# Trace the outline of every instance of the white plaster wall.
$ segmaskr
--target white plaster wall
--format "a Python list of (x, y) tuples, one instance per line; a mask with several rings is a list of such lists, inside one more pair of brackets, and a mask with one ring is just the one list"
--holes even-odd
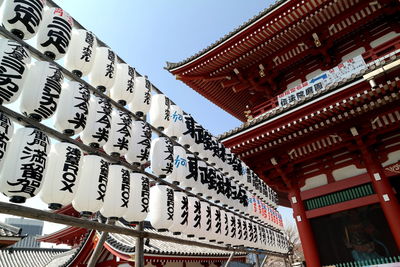
[(329, 182), (327, 182), (327, 177), (324, 173), (320, 175), (308, 178), (305, 181), (305, 185), (299, 189), (301, 190), (299, 191), (304, 191), (312, 189), (320, 186), (325, 185)]
[(385, 35), (377, 39), (376, 39), (370, 43), (370, 45), (373, 49), (374, 48), (392, 39), (400, 34), (393, 31)]
[(364, 47), (361, 47), (343, 56), (341, 60), (342, 62), (360, 55), (366, 51)]
[(335, 180), (337, 181), (345, 179), (358, 175), (365, 173), (366, 173), (366, 169), (362, 168), (362, 169), (357, 168), (355, 165), (350, 165), (345, 167), (337, 169), (332, 172), (332, 174)]
[(398, 150), (393, 152), (392, 152), (388, 154), (388, 160), (382, 163), (382, 166), (385, 167), (394, 163), (398, 162), (400, 159), (400, 150)]

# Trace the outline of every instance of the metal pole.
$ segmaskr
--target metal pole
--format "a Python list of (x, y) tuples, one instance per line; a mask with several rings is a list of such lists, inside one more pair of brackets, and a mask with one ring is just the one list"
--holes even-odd
[(263, 267), (266, 262), (268, 258), (268, 254), (267, 256), (266, 254), (260, 266), (261, 267)]
[(224, 267), (228, 267), (230, 263), (230, 262), (232, 259), (234, 255), (234, 253), (233, 251), (230, 255), (230, 258), (229, 256), (228, 260), (224, 266)]
[[(108, 232), (102, 232), (102, 233), (99, 240), (98, 241), (91, 257), (89, 260), (87, 267), (95, 267), (95, 266), (103, 248), (103, 246), (107, 238), (108, 234)], [(112, 222), (110, 219), (108, 219), (106, 224), (113, 224), (113, 220)]]
[[(135, 249), (135, 267), (144, 267), (144, 241), (143, 237), (138, 237), (136, 238)], [(142, 231), (144, 230), (143, 223), (144, 222), (138, 222), (136, 230), (143, 232)]]
[(255, 255), (255, 265), (256, 267), (260, 267), (259, 260), (258, 256), (260, 255), (256, 254)]

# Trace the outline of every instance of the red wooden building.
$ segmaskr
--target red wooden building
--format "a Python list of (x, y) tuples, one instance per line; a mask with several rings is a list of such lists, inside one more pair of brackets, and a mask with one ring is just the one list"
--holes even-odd
[(229, 113), (243, 121), (243, 125), (220, 136), (225, 145), (229, 147), (267, 183), (280, 193), (281, 204), (292, 207), (304, 250), (307, 266), (317, 266), (363, 260), (374, 260), (378, 258), (398, 255), (400, 246), (400, 210), (399, 199), (400, 185), (400, 103), (399, 99), (400, 75), (400, 4), (398, 0), (292, 0), (277, 2), (240, 27), (199, 53), (179, 63), (167, 63), (167, 69), (180, 80)]

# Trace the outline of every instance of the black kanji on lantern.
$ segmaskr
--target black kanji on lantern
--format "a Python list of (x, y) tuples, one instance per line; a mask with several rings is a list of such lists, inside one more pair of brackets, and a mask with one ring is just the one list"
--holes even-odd
[(192, 155), (189, 154), (187, 158), (188, 162), (188, 167), (189, 175), (186, 176), (186, 179), (192, 179), (196, 181), (198, 180), (198, 162), (197, 158)]
[(201, 204), (200, 200), (195, 200), (194, 203), (194, 215), (195, 213), (194, 219), (194, 223), (193, 227), (196, 228), (201, 228)]
[(98, 192), (98, 198), (97, 196), (96, 200), (101, 200), (103, 203), (106, 191), (108, 181), (109, 163), (101, 159), (100, 164), (100, 172), (98, 182), (97, 188), (98, 186), (97, 194)]
[(38, 26), (42, 19), (42, 11), (44, 6), (42, 1), (38, 0), (14, 0), (15, 5), (14, 10), (15, 14), (14, 18), (8, 20), (8, 23), (14, 24), (19, 21), (24, 25), (28, 32), (32, 34), (34, 33), (34, 28)]
[(82, 154), (82, 153), (79, 149), (74, 147), (69, 146), (65, 149), (67, 150), (66, 155), (66, 156), (63, 168), (62, 180), (63, 186), (60, 190), (61, 191), (67, 191), (71, 193), (73, 193), (73, 188), (75, 184), (79, 169), (79, 162), (81, 158)]
[(109, 60), (108, 64), (106, 66), (106, 71), (105, 76), (111, 79), (114, 77), (115, 69), (115, 53), (109, 49), (108, 50), (108, 55), (107, 59)]
[(70, 34), (71, 34), (72, 27), (67, 21), (60, 17), (55, 16), (53, 19), (52, 23), (49, 24), (48, 27), (50, 29), (47, 34), (48, 38), (48, 40), (43, 43), (41, 43), (41, 46), (46, 47), (50, 45), (52, 45), (56, 48), (58, 52), (63, 54), (66, 53), (66, 49), (68, 48), (69, 42), (71, 38)]
[[(32, 136), (33, 134), (33, 138), (32, 142), (27, 142), (26, 146), (23, 147), (22, 155), (19, 160), (21, 160), (21, 177), (14, 182), (7, 181), (8, 184), (13, 187), (21, 187), (15, 190), (10, 190), (7, 192), (14, 193), (25, 193), (30, 195), (30, 197), (35, 196), (35, 192), (39, 189), (43, 176), (47, 160), (47, 148), (50, 144), (47, 135), (37, 129), (33, 129), (33, 132), (29, 135)], [(31, 147), (35, 145), (35, 148), (31, 148)]]
[(8, 43), (9, 48), (11, 48), (11, 52), (5, 52), (1, 60), (0, 65), (0, 99), (10, 101), (11, 97), (19, 90), (19, 86), (17, 83), (17, 81), (22, 79), (22, 74), (26, 71), (26, 67), (24, 61), (27, 58), (29, 58), (29, 56), (25, 49), (20, 45), (16, 43)]
[(168, 138), (164, 141), (166, 141), (166, 149), (164, 152), (168, 155), (164, 158), (165, 162), (165, 167), (161, 169), (163, 171), (168, 174), (172, 173), (174, 164), (173, 151), (173, 146), (171, 141)]
[(87, 46), (83, 47), (82, 51), (81, 60), (83, 59), (85, 62), (89, 62), (91, 57), (92, 57), (94, 42), (94, 35), (90, 32), (86, 32), (85, 42), (87, 43)]
[(181, 216), (180, 214), (181, 220), (180, 225), (188, 225), (188, 198), (187, 196), (183, 196), (181, 202), (181, 207), (180, 205), (181, 212)]
[(43, 92), (40, 99), (38, 108), (34, 109), (35, 112), (43, 118), (47, 118), (51, 116), (55, 111), (57, 107), (57, 102), (61, 92), (62, 81), (63, 79), (63, 75), (59, 68), (50, 63), (49, 68), (53, 73), (46, 77), (46, 81), (44, 85)]
[(217, 208), (215, 211), (214, 216), (215, 214), (215, 232), (216, 234), (220, 234), (221, 232), (221, 214), (220, 209)]

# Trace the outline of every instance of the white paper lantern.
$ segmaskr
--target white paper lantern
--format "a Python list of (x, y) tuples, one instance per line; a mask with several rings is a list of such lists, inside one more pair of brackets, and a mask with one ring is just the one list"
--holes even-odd
[(221, 237), (222, 233), (221, 224), (221, 212), (219, 207), (214, 205), (212, 206), (211, 207), (211, 222), (212, 220), (211, 229), (212, 234), (211, 236), (212, 238), (208, 241), (212, 242), (215, 242), (222, 243), (223, 241)]
[(114, 110), (112, 113), (111, 126), (109, 138), (103, 148), (107, 154), (117, 157), (124, 156), (128, 152), (129, 144), (131, 137), (132, 119), (128, 113), (123, 111), (118, 110)]
[(12, 122), (8, 116), (3, 113), (0, 112), (0, 169), (1, 171), (4, 161), (4, 159), (8, 149), (10, 140), (12, 136), (14, 131), (14, 127)]
[(20, 38), (25, 40), (33, 37), (37, 33), (40, 22), (41, 23), (43, 16), (43, 9), (45, 4), (45, 0), (32, 0), (28, 1), (14, 0), (6, 0), (2, 8), (2, 23), (6, 29), (14, 34)]
[(188, 200), (188, 196), (183, 192), (178, 191), (174, 191), (174, 216), (173, 223), (170, 227), (169, 230), (175, 234), (178, 234), (185, 233), (188, 226), (189, 204)]
[(210, 163), (211, 165), (211, 162), (209, 162), (209, 159), (212, 158), (213, 152), (213, 148), (212, 135), (206, 130), (204, 130), (203, 135), (202, 151), (199, 156), (204, 160)]
[(97, 148), (104, 145), (108, 141), (111, 127), (111, 117), (112, 107), (108, 100), (104, 98), (92, 95), (92, 96), (89, 102), (89, 112), (85, 129), (81, 132), (80, 137), (83, 143), (91, 146)]
[(3, 103), (7, 104), (15, 101), (21, 93), (23, 85), (26, 79), (29, 70), (28, 65), (30, 63), (31, 59), (29, 52), (21, 45), (16, 42), (10, 40), (4, 39), (0, 39), (0, 66), (1, 70), (0, 85), (0, 104)]
[(73, 25), (73, 19), (67, 12), (60, 8), (50, 8), (44, 11), (43, 20), (39, 28), (37, 36), (37, 49), (52, 59), (59, 59), (63, 57), (67, 53), (69, 45), (71, 38), (71, 33)]
[(194, 190), (194, 194), (196, 192), (195, 188), (198, 187), (199, 174), (198, 171), (198, 159), (192, 154), (186, 153), (187, 165), (187, 172), (186, 176), (183, 176), (181, 182), (180, 180), (180, 185), (186, 189), (187, 190)]
[(152, 97), (150, 111), (150, 124), (154, 126), (156, 128), (162, 131), (168, 127), (170, 123), (171, 120), (170, 115), (170, 101), (165, 95), (161, 94), (154, 94)]
[(150, 126), (146, 122), (142, 121), (133, 121), (132, 124), (131, 135), (131, 139), (129, 145), (128, 151), (125, 155), (125, 159), (131, 164), (140, 165), (148, 162), (150, 153), (151, 143), (151, 138), (152, 134)]
[(48, 160), (47, 155), (50, 149), (50, 142), (48, 136), (44, 133), (37, 129), (29, 127), (25, 127), (17, 130), (12, 139), (9, 145), (0, 174), (0, 189), (2, 193), (9, 197), (11, 202), (22, 203), (28, 198), (33, 197), (38, 194), (42, 186), (44, 179), (44, 175)]
[(241, 221), (242, 231), (242, 242), (243, 246), (248, 247), (249, 243), (249, 235), (248, 230), (247, 221), (246, 219), (242, 219)]
[(150, 154), (151, 160), (151, 168), (154, 174), (160, 177), (160, 178), (164, 178), (169, 175), (172, 174), (174, 166), (173, 163), (174, 161), (173, 146), (171, 142), (168, 138), (164, 137), (158, 137), (153, 140), (151, 144), (151, 150)]
[(225, 193), (225, 178), (223, 174), (217, 170), (216, 173), (216, 179), (215, 177), (216, 183), (216, 189), (214, 195), (213, 193), (213, 198), (215, 203), (220, 203), (225, 201), (226, 200)]
[(65, 67), (73, 73), (79, 77), (86, 76), (91, 70), (93, 66), (97, 45), (97, 40), (95, 36), (92, 32), (87, 31), (83, 29), (73, 29), (71, 35), (71, 39), (68, 51), (65, 58)]
[(179, 106), (175, 105), (171, 105), (170, 108), (170, 122), (167, 128), (164, 130), (165, 134), (174, 139), (176, 139), (181, 136), (183, 135), (185, 124), (184, 125), (183, 113), (182, 109)]
[(228, 213), (224, 210), (222, 209), (220, 210), (221, 214), (221, 238), (224, 244), (228, 244), (232, 243), (229, 241), (231, 241), (229, 237), (230, 232), (229, 227), (229, 220)]
[(186, 152), (184, 148), (180, 146), (174, 146), (173, 149), (174, 159), (173, 163), (174, 165), (173, 172), (169, 175), (168, 175), (166, 180), (171, 183), (177, 184), (181, 184), (181, 187), (187, 187), (187, 186), (191, 187), (191, 185), (189, 186), (186, 182), (185, 184), (186, 177), (189, 173), (188, 172), (188, 168), (187, 157)]
[[(182, 135), (179, 137), (178, 141), (179, 143), (187, 148), (191, 147), (191, 150), (196, 147), (195, 140), (195, 133), (196, 135), (195, 128), (195, 122), (193, 118), (188, 114), (187, 114), (183, 116), (184, 123), (184, 127)], [(193, 151), (191, 152), (195, 152), (197, 151)]]
[(42, 190), (41, 189), (40, 196), (42, 201), (48, 204), (50, 209), (58, 209), (71, 203), (76, 193), (80, 177), (80, 171), (82, 167), (83, 157), (83, 153), (76, 145), (63, 142), (52, 145), (49, 155), (48, 166), (45, 173), (45, 178)]
[[(101, 208), (100, 212), (104, 217), (109, 218), (114, 218), (114, 219), (122, 217), (129, 209), (130, 195), (130, 174), (129, 170), (121, 165), (111, 164), (109, 168), (107, 189), (102, 208)], [(136, 199), (134, 200), (131, 201), (136, 201)]]
[(209, 176), (207, 164), (203, 161), (202, 160), (198, 160), (197, 162), (198, 170), (197, 169), (198, 175), (198, 180), (195, 187), (194, 186), (193, 191), (200, 195), (205, 197), (207, 194), (207, 196), (211, 196), (211, 192), (208, 190)]
[(77, 191), (74, 198), (72, 202), (74, 209), (80, 212), (84, 215), (87, 216), (100, 210), (103, 205), (107, 189), (109, 168), (109, 163), (100, 157), (95, 155), (87, 155), (83, 157), (83, 164), (81, 170), (81, 177), (82, 177), (79, 181)]
[(107, 95), (108, 95), (110, 89), (113, 85), (115, 81), (116, 71), (116, 56), (114, 52), (110, 49), (106, 47), (97, 47), (96, 49), (95, 56), (92, 68), (88, 76), (90, 84), (98, 89)]
[(131, 178), (130, 185), (130, 196), (129, 207), (123, 216), (124, 219), (129, 222), (139, 222), (144, 220), (147, 216), (149, 211), (150, 191), (150, 186), (148, 177), (141, 173), (136, 173), (134, 172), (130, 174)]
[(199, 239), (203, 239), (212, 240), (213, 238), (212, 230), (211, 229), (212, 225), (211, 206), (208, 202), (204, 201), (201, 201), (201, 226), (200, 224), (201, 230), (199, 235)]
[(55, 116), (55, 123), (54, 125), (57, 130), (67, 135), (71, 136), (80, 133), (86, 127), (89, 110), (89, 106), (90, 94), (88, 87), (86, 85), (73, 81), (64, 82)]
[(25, 82), (24, 83), (20, 101), (20, 108), (21, 112), (38, 121), (49, 118), (55, 113), (57, 107), (63, 80), (63, 75), (59, 68), (51, 63), (43, 61), (35, 61), (30, 68)]
[(134, 92), (135, 69), (125, 63), (120, 63), (122, 64), (117, 64), (116, 78), (114, 83), (110, 90), (110, 97), (115, 101), (119, 103), (124, 106), (128, 103), (132, 101)]
[(130, 111), (141, 117), (149, 112), (151, 104), (151, 84), (147, 77), (142, 77), (136, 76), (134, 82), (134, 90), (133, 97), (130, 103), (129, 102), (129, 107)]
[(194, 237), (192, 236), (200, 237), (201, 233), (201, 201), (196, 197), (192, 196), (188, 196), (189, 208), (188, 222), (188, 226), (187, 233), (189, 237)]
[(173, 224), (174, 212), (174, 190), (165, 185), (157, 184), (150, 189), (150, 198), (149, 213), (148, 218), (152, 226), (160, 231), (164, 231), (169, 229), (169, 227)]
[(235, 216), (236, 220), (236, 236), (235, 245), (239, 246), (243, 246), (243, 233), (242, 218), (238, 217), (240, 216)]

